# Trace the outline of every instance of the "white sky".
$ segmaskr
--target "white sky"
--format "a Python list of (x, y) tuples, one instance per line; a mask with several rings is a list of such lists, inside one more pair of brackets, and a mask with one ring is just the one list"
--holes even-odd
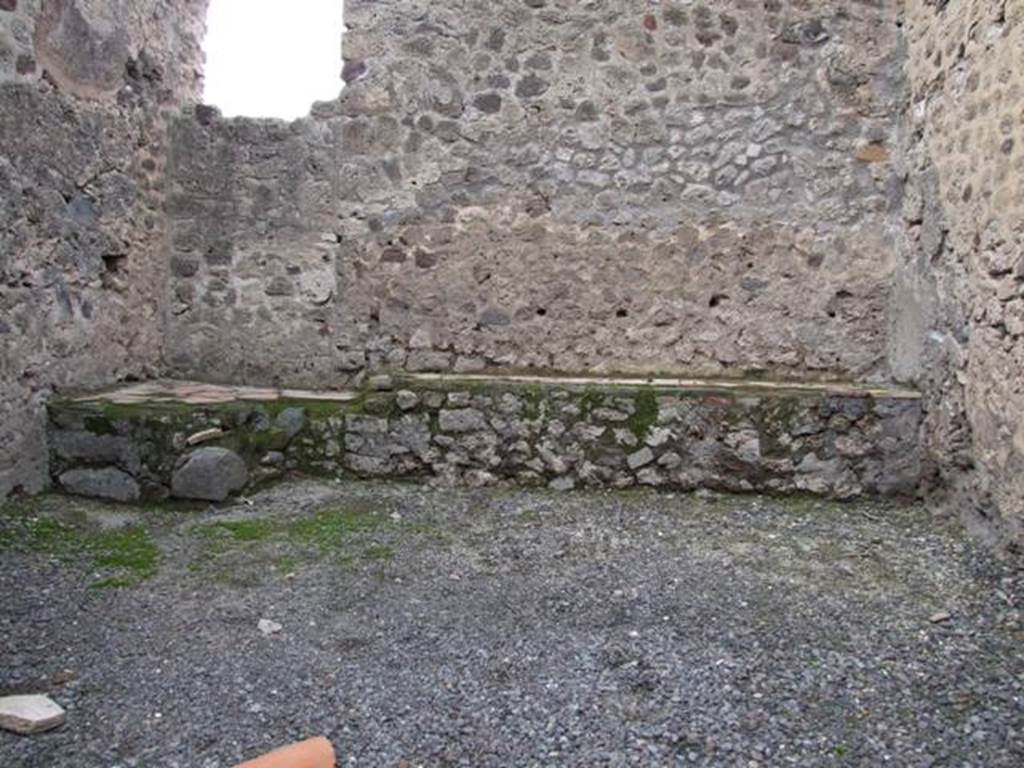
[(341, 45), (343, 0), (256, 0), (211, 0), (206, 41), (205, 102), (218, 107), (227, 116), (275, 117), (293, 119), (307, 115), (313, 102), (335, 99), (341, 90)]

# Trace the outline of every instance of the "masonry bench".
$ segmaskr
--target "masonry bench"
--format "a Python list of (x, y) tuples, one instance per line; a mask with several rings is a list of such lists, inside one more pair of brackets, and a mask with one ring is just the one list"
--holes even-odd
[(373, 379), (374, 385), (358, 391), (311, 391), (159, 381), (54, 398), (48, 407), (51, 468), (55, 484), (68, 492), (122, 501), (174, 497), (220, 501), (257, 484), (295, 473), (331, 478), (418, 478), (441, 484), (486, 485), (502, 481), (568, 490), (580, 486), (623, 488), (636, 485), (682, 490), (701, 488), (779, 493), (805, 492), (837, 498), (871, 495), (913, 495), (921, 482), (924, 463), (919, 435), (922, 413), (918, 393), (900, 388), (842, 384), (720, 380), (404, 374)]

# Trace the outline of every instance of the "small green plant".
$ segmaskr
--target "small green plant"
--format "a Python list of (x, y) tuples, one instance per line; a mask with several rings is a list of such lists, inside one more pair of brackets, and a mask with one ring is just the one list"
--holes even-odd
[(391, 547), (365, 540), (361, 535), (387, 523), (388, 519), (374, 513), (370, 505), (353, 504), (345, 508), (330, 508), (314, 512), (305, 517), (288, 519), (270, 518), (210, 522), (191, 529), (202, 545), (197, 555), (187, 568), (194, 574), (210, 574), (229, 583), (240, 584), (239, 578), (259, 563), (264, 570), (268, 565), (279, 576), (294, 572), (301, 564), (329, 557), (337, 564), (351, 562), (362, 554), (362, 559), (368, 561), (392, 560), (396, 554)]

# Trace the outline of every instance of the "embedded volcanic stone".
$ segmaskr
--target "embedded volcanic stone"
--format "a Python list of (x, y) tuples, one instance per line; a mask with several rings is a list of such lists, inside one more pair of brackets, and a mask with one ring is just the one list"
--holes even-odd
[(518, 82), (515, 91), (516, 95), (523, 98), (530, 98), (542, 95), (550, 88), (550, 84), (542, 78), (531, 73), (527, 75)]
[(475, 409), (467, 408), (456, 410), (441, 410), (439, 414), (439, 426), (442, 431), (455, 433), (479, 431), (487, 429), (487, 423), (483, 413)]
[(629, 468), (634, 470), (647, 465), (655, 460), (655, 456), (651, 449), (646, 447), (626, 457)]
[(499, 94), (491, 93), (479, 95), (474, 101), (474, 106), (482, 112), (490, 114), (495, 114), (501, 111), (502, 103), (502, 98)]
[(305, 425), (306, 421), (305, 411), (301, 408), (287, 408), (279, 414), (275, 422), (275, 426), (287, 434), (289, 440), (299, 433)]
[(194, 451), (175, 472), (172, 478), (171, 492), (173, 497), (214, 501), (224, 501), (231, 493), (241, 490), (248, 481), (248, 471), (244, 460), (231, 450), (217, 447), (207, 447)]
[(117, 465), (123, 467), (130, 472), (135, 472), (140, 466), (138, 447), (132, 443), (129, 438), (122, 436), (88, 432), (81, 430), (62, 430), (54, 433), (51, 439), (51, 447), (56, 457), (78, 463), (93, 465)]
[(397, 393), (396, 398), (396, 402), (401, 410), (406, 411), (413, 409), (419, 404), (420, 400), (419, 396), (414, 392), (407, 390), (402, 390)]
[(361, 78), (367, 74), (368, 68), (365, 62), (359, 61), (353, 61), (349, 60), (344, 63), (342, 73), (342, 79), (347, 84), (355, 81)]
[(109, 467), (100, 469), (74, 469), (64, 472), (59, 478), (60, 485), (66, 492), (77, 495), (107, 499), (122, 502), (137, 501), (140, 497), (140, 487), (132, 476), (116, 468)]
[(47, 697), (39, 695), (21, 695), (0, 698), (0, 727), (20, 734), (29, 735), (54, 729), (65, 722), (65, 711), (57, 704)]

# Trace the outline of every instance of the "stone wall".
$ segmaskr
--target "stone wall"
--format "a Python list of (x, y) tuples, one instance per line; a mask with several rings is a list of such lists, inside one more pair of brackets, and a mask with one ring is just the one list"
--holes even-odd
[(902, 208), (905, 231), (896, 289), (897, 311), (892, 342), (894, 370), (902, 380), (919, 384), (927, 394), (929, 448), (943, 470), (946, 484), (958, 491), (955, 505), (995, 539), (1021, 541), (1024, 536), (1024, 73), (1024, 3), (1019, 0), (967, 0), (960, 2), (913, 0), (907, 4), (910, 94), (905, 130), (906, 194)]
[(54, 388), (100, 384), (161, 373), (206, 380), (329, 387), (363, 384), (373, 370), (667, 373), (808, 380), (841, 378), (909, 383), (924, 391), (923, 471), (936, 466), (935, 488), (953, 488), (955, 505), (996, 540), (1024, 538), (1024, 175), (1024, 2), (1017, 0), (800, 1), (564, 0), (347, 0), (342, 95), (298, 122), (222, 118), (212, 108), (197, 106), (203, 1), (0, 0), (0, 495), (46, 483), (42, 402)]
[(166, 116), (184, 102), (198, 99), (205, 0), (0, 0), (0, 499), (17, 488), (35, 492), (48, 483), (44, 404), (54, 387), (104, 383), (154, 372), (160, 364), (161, 315), (166, 277), (163, 171), (166, 157)]
[(205, 108), (175, 122), (171, 147), (172, 299), (168, 363), (184, 375), (228, 381), (320, 385), (358, 381), (365, 371), (386, 367), (425, 370), (646, 371), (815, 378), (887, 379), (887, 312), (896, 252), (888, 217), (897, 187), (889, 159), (896, 145), (903, 76), (898, 2), (798, 2), (793, 0), (700, 2), (485, 0), (349, 0), (345, 9), (345, 92), (298, 123), (222, 119)]
[(388, 380), (356, 392), (289, 392), (156, 383), (90, 396), (54, 400), (50, 403), (52, 467), (56, 483), (69, 492), (126, 500), (172, 496), (222, 501), (232, 492), (293, 471), (329, 478), (410, 477), (444, 484), (485, 485), (503, 481), (567, 490), (580, 486), (624, 488), (639, 485), (685, 490), (712, 488), (734, 491), (801, 492), (840, 498), (868, 495), (914, 495), (924, 469), (917, 433), (922, 411), (916, 393), (884, 390), (724, 386), (720, 383), (641, 385), (619, 382), (513, 381), (480, 377), (469, 380), (436, 381), (419, 378)]

